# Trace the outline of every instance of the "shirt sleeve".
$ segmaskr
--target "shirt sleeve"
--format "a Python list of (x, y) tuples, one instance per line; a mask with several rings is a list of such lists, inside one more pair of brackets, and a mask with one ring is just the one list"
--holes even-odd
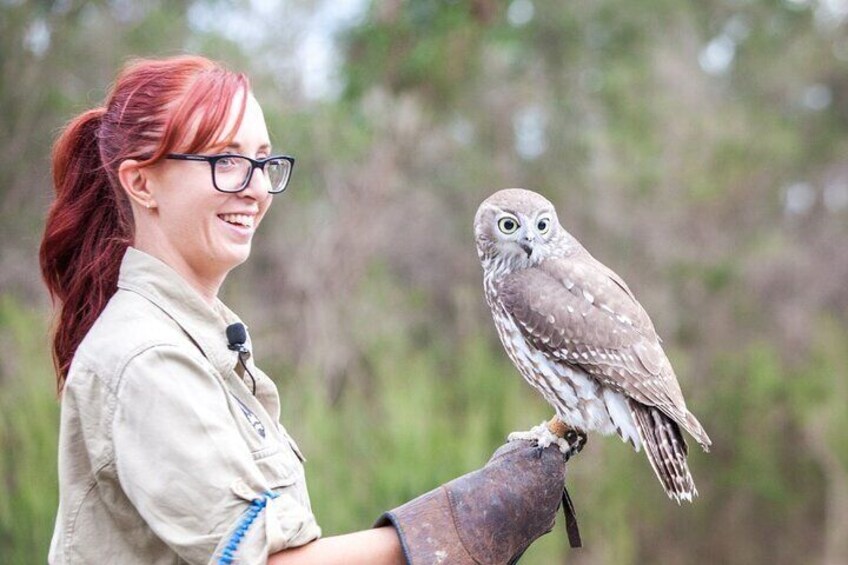
[[(240, 540), (236, 554), (240, 563), (265, 563), (270, 552), (305, 543), (321, 534), (310, 511), (299, 504), (296, 497), (285, 495), (286, 487), (292, 484), (292, 473), (303, 473), (302, 468), (286, 470), (280, 460), (269, 462), (266, 454), (258, 458), (250, 449), (234, 424), (225, 386), (200, 356), (175, 346), (156, 346), (136, 356), (125, 368), (117, 394), (117, 404), (112, 430), (117, 474), (122, 489), (153, 532), (187, 562), (198, 565), (215, 562), (250, 512), (250, 501), (272, 490), (277, 494), (254, 518)], [(262, 473), (261, 465), (273, 466), (277, 473)]]

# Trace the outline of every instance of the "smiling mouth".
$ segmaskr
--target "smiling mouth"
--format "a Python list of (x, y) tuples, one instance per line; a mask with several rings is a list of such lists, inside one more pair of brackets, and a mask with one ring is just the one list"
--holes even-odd
[(239, 227), (252, 228), (254, 227), (255, 217), (251, 215), (239, 214), (219, 214), (218, 217), (228, 223)]

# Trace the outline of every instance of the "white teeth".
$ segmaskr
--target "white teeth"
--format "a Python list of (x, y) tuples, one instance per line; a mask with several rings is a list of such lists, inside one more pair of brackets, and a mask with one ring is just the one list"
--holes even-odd
[(223, 220), (229, 223), (236, 224), (246, 227), (250, 228), (254, 228), (254, 216), (250, 215), (238, 214), (222, 214), (218, 216)]

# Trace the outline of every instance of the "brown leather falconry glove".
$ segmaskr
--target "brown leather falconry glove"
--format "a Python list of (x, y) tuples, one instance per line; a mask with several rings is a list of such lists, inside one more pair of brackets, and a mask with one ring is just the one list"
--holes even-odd
[[(566, 502), (566, 519), (573, 522), (573, 510), (564, 492), (565, 458), (556, 445), (541, 449), (530, 441), (522, 440), (510, 442), (499, 448), (483, 468), (460, 477), (381, 516), (374, 527), (393, 525), (397, 531), (406, 561), (412, 565), (436, 564), (499, 564), (514, 563), (534, 540), (552, 530), (560, 501)], [(569, 532), (573, 546), (580, 546), (575, 520)]]

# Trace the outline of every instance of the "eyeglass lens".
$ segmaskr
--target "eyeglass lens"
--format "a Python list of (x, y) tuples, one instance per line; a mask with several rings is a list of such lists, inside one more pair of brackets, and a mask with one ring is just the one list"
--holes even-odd
[[(218, 190), (229, 192), (237, 192), (246, 187), (249, 182), (253, 168), (251, 161), (245, 158), (234, 156), (220, 159), (215, 162), (214, 169), (214, 181)], [(265, 163), (263, 171), (270, 184), (270, 192), (280, 192), (285, 188), (291, 168), (289, 161), (282, 159), (275, 159)]]

